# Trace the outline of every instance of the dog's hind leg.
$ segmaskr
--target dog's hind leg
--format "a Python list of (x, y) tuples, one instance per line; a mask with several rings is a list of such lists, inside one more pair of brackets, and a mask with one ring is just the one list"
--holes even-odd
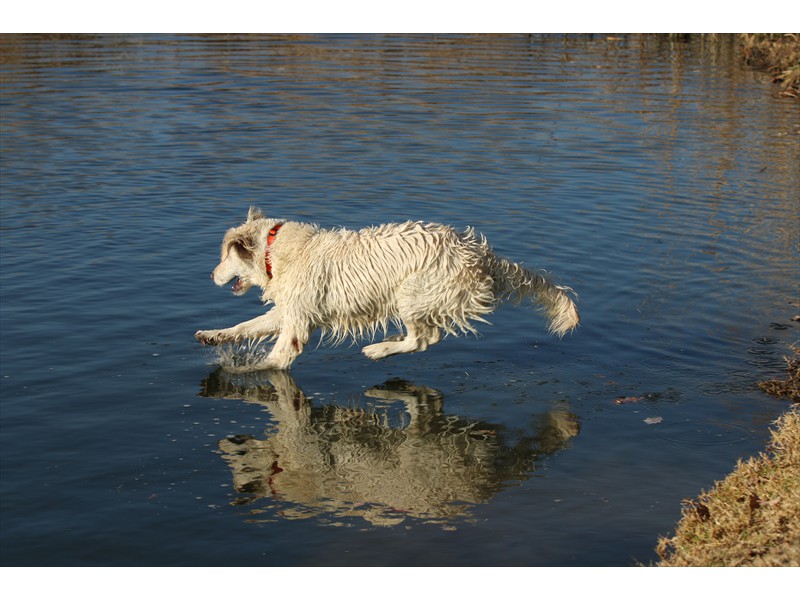
[(394, 354), (403, 353), (420, 352), (425, 350), (430, 346), (440, 341), (441, 337), (441, 332), (439, 328), (419, 324), (409, 323), (405, 323), (406, 335), (399, 340), (393, 335), (391, 340), (381, 342), (364, 347), (362, 351), (367, 357), (374, 360), (378, 360)]
[(265, 314), (229, 328), (216, 330), (202, 330), (195, 333), (196, 339), (204, 344), (215, 345), (240, 342), (246, 339), (255, 339), (271, 337), (280, 333), (281, 325), (280, 313), (276, 307)]
[(441, 338), (441, 330), (437, 327), (428, 323), (428, 317), (436, 307), (436, 302), (426, 301), (425, 293), (430, 287), (430, 282), (423, 278), (415, 276), (404, 281), (397, 293), (398, 317), (402, 320), (406, 331), (405, 336), (398, 338), (394, 336), (381, 342), (364, 347), (362, 351), (367, 357), (376, 360), (395, 354), (401, 353), (422, 352), (430, 346), (439, 342)]

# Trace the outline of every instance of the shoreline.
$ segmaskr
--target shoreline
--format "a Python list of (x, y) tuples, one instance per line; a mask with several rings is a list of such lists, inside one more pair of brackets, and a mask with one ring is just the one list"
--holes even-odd
[(704, 491), (695, 499), (684, 500), (681, 519), (672, 538), (660, 537), (655, 550), (662, 559), (654, 566), (719, 566), (800, 566), (800, 431), (800, 404), (795, 403), (773, 425), (771, 440), (765, 452), (745, 460), (739, 460), (734, 471), (721, 481), (716, 482), (709, 492)]
[[(765, 451), (746, 460), (739, 460), (732, 472), (708, 491), (702, 491), (697, 498), (683, 500), (682, 514), (672, 537), (659, 537), (656, 550), (661, 560), (654, 566), (800, 566), (800, 428), (800, 349), (792, 346), (793, 357), (786, 357), (788, 374), (786, 378), (759, 382), (759, 388), (768, 394), (793, 401), (783, 415), (773, 422), (770, 441)], [(738, 34), (744, 63), (770, 73), (774, 84), (780, 85), (779, 96), (800, 99), (800, 34)]]

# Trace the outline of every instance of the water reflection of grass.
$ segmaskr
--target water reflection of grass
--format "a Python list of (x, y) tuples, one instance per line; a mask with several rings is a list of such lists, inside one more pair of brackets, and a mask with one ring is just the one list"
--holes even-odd
[[(719, 48), (728, 44), (737, 44), (743, 61), (754, 68), (770, 73), (773, 78), (773, 82), (780, 85), (779, 95), (796, 98), (800, 98), (800, 33), (761, 33), (719, 34), (707, 33), (705, 34), (668, 34), (670, 40), (689, 41), (695, 37), (699, 37), (703, 45), (708, 48)], [(665, 34), (650, 34), (657, 36)]]

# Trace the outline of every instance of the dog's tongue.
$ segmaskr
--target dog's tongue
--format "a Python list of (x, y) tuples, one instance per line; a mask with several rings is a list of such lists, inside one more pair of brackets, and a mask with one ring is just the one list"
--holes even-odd
[(236, 278), (238, 279), (232, 288), (233, 293), (237, 293), (241, 291), (243, 286), (241, 279)]

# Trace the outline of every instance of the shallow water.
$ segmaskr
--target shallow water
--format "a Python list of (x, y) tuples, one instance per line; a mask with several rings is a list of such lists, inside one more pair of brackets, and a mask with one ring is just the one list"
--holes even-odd
[[(786, 406), (758, 391), (756, 381), (781, 372), (787, 345), (797, 339), (798, 233), (798, 117), (796, 101), (774, 98), (768, 79), (739, 65), (735, 50), (637, 37), (535, 36), (91, 36), (67, 38), (2, 37), (2, 367), (2, 564), (7, 565), (628, 565), (655, 560), (654, 544), (680, 517), (680, 501), (721, 478), (743, 457), (763, 449), (769, 424)], [(250, 203), (282, 218), (356, 227), (409, 218), (477, 227), (502, 255), (550, 271), (579, 293), (582, 327), (561, 341), (547, 336), (542, 318), (528, 307), (501, 307), (478, 337), (448, 338), (428, 352), (370, 363), (355, 346), (308, 348), (288, 375), (227, 376), (216, 368), (217, 355), (193, 341), (194, 330), (231, 325), (261, 312), (255, 292), (239, 299), (208, 281), (224, 230), (243, 221)]]

